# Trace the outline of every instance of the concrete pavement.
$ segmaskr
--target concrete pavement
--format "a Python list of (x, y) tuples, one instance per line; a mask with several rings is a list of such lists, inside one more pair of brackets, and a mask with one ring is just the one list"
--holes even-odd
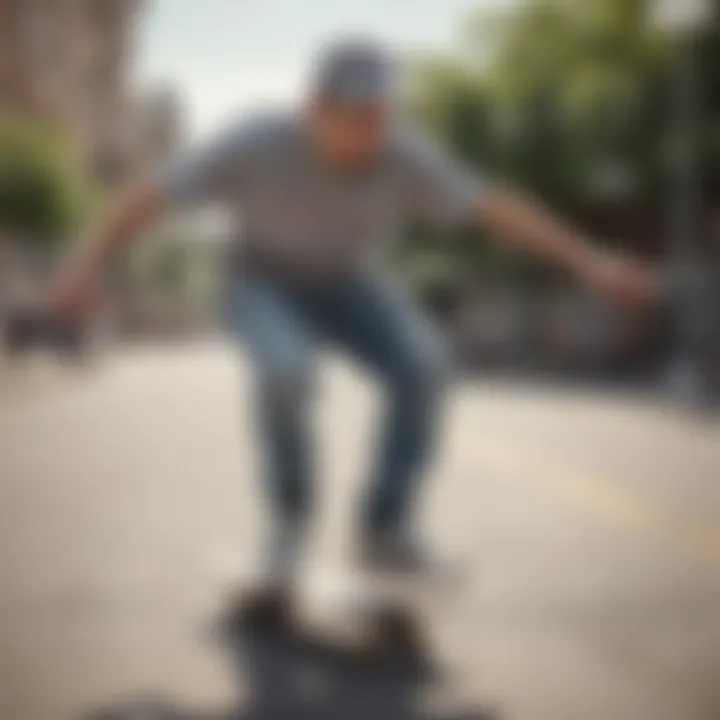
[[(440, 718), (458, 706), (490, 709), (503, 720), (719, 720), (720, 702), (720, 426), (687, 418), (646, 402), (524, 385), (480, 382), (459, 387), (448, 421), (445, 447), (426, 498), (426, 523), (438, 540), (461, 549), (470, 567), (466, 584), (447, 612), (435, 608), (430, 623), (438, 654), (450, 670), (446, 688), (403, 687), (402, 718)], [(9, 720), (38, 720), (80, 717), (95, 710), (154, 698), (207, 719), (247, 702), (258, 676), (237, 667), (206, 631), (236, 557), (252, 557), (262, 520), (252, 431), (242, 410), (251, 382), (223, 347), (208, 345), (126, 351), (87, 374), (63, 371), (40, 392), (13, 393), (0, 402), (0, 717)], [(354, 370), (331, 361), (318, 398), (320, 520), (312, 555), (341, 564), (351, 536), (353, 496), (360, 492), (374, 417), (374, 392)], [(398, 703), (385, 708), (387, 717), (401, 717)]]

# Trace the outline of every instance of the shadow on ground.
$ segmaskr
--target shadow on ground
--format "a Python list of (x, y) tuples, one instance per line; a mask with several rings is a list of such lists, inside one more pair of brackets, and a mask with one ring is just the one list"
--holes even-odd
[(121, 706), (99, 709), (84, 716), (84, 720), (306, 720), (498, 720), (498, 716), (478, 709), (437, 710), (428, 707), (428, 696), (443, 683), (443, 676), (425, 663), (404, 664), (348, 660), (324, 649), (306, 644), (294, 644), (244, 631), (223, 634), (223, 644), (227, 645), (238, 685), (245, 690), (242, 706), (232, 709), (188, 711), (163, 700), (149, 700), (131, 701)]

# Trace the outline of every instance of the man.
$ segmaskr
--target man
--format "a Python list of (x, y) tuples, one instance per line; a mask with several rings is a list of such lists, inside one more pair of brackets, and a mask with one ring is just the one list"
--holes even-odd
[(272, 114), (239, 123), (208, 146), (174, 162), (157, 178), (132, 191), (90, 236), (70, 262), (51, 295), (54, 311), (76, 319), (87, 307), (92, 291), (109, 256), (171, 206), (208, 201), (221, 202), (242, 220), (243, 262), (232, 262), (224, 313), (227, 326), (243, 343), (253, 361), (257, 377), (257, 416), (267, 460), (267, 484), (274, 513), (267, 567), (274, 581), (283, 583), (291, 578), (312, 504), (312, 471), (306, 414), (312, 398), (315, 349), (325, 342), (341, 347), (371, 370), (386, 389), (387, 407), (378, 443), (378, 456), (361, 513), (358, 556), (371, 567), (401, 571), (422, 569), (427, 562), (411, 526), (421, 473), (429, 457), (448, 364), (446, 352), (432, 326), (378, 267), (380, 252), (408, 218), (445, 227), (462, 222), (486, 227), (501, 241), (534, 252), (566, 267), (595, 289), (633, 302), (647, 299), (654, 293), (650, 276), (641, 266), (594, 248), (583, 236), (548, 216), (542, 209), (467, 173), (424, 136), (404, 124), (395, 111), (398, 72), (391, 56), (371, 42), (349, 41), (333, 46), (322, 56), (315, 71), (307, 103), (297, 112)]

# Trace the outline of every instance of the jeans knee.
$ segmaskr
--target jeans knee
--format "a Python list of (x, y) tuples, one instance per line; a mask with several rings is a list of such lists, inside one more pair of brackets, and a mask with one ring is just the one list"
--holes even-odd
[(301, 364), (288, 364), (284, 365), (266, 366), (261, 369), (261, 380), (262, 400), (266, 407), (274, 416), (285, 417), (293, 417), (302, 411), (310, 396), (312, 387), (312, 379), (310, 370)]
[(449, 354), (444, 345), (440, 343), (417, 350), (407, 356), (397, 368), (393, 382), (396, 391), (400, 391), (404, 395), (419, 399), (435, 398), (443, 392), (448, 383), (451, 376), (451, 363)]

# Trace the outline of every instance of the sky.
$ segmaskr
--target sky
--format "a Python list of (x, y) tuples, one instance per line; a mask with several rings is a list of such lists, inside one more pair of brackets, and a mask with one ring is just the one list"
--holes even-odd
[(353, 33), (369, 34), (406, 51), (451, 49), (465, 18), (476, 8), (503, 4), (508, 0), (148, 0), (139, 38), (135, 70), (138, 82), (142, 87), (167, 82), (176, 88), (187, 113), (187, 124), (191, 135), (204, 134), (230, 116), (260, 104), (288, 102), (300, 94), (311, 58), (320, 45), (338, 35)]

